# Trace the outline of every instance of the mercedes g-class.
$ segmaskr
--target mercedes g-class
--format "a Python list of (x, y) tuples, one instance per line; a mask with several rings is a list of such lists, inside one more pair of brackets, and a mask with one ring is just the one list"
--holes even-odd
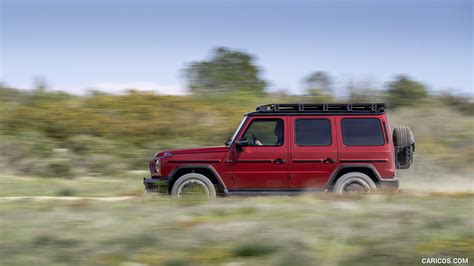
[(149, 164), (151, 178), (143, 178), (146, 192), (157, 192), (171, 195), (179, 198), (190, 194), (201, 193), (207, 197), (215, 197), (219, 195), (267, 195), (282, 194), (286, 195), (314, 191), (326, 191), (338, 193), (367, 192), (377, 190), (397, 190), (400, 182), (396, 177), (396, 169), (408, 169), (412, 163), (415, 146), (415, 141), (411, 130), (406, 126), (396, 127), (391, 133), (388, 119), (385, 111), (386, 105), (382, 103), (362, 103), (360, 104), (272, 104), (260, 106), (253, 112), (246, 114), (232, 137), (225, 146), (162, 151), (155, 154)]

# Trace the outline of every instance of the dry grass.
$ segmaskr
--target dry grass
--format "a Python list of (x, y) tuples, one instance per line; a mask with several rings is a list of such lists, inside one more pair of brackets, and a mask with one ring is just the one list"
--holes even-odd
[(318, 196), (286, 197), (227, 198), (203, 203), (177, 201), (164, 197), (139, 198), (121, 202), (75, 201), (52, 201), (40, 202), (28, 200), (1, 202), (1, 231), (0, 255), (4, 265), (184, 265), (208, 264), (229, 265), (380, 265), (412, 265), (420, 263), (422, 257), (442, 256), (465, 257), (474, 260), (473, 194), (415, 196), (400, 194), (385, 195), (377, 194), (354, 197), (335, 197), (331, 195), (322, 194)]

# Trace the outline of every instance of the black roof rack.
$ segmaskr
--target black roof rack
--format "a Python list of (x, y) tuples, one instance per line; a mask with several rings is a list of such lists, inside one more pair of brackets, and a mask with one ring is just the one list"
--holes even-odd
[(385, 103), (328, 103), (326, 104), (273, 104), (263, 105), (256, 108), (257, 113), (383, 113), (387, 107)]

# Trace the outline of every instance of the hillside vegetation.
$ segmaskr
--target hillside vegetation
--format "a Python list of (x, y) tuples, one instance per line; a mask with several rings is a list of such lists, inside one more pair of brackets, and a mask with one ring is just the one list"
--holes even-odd
[[(1, 166), (5, 173), (33, 176), (73, 178), (74, 176), (116, 174), (128, 170), (146, 170), (148, 160), (157, 150), (208, 145), (222, 145), (233, 133), (245, 113), (254, 110), (256, 106), (274, 102), (319, 102), (321, 98), (314, 96), (294, 96), (283, 94), (269, 94), (259, 97), (250, 97), (246, 95), (233, 95), (222, 98), (187, 96), (162, 96), (147, 92), (130, 91), (124, 95), (111, 95), (99, 93), (91, 93), (86, 96), (75, 96), (58, 92), (38, 91), (23, 91), (1, 87), (0, 92)], [(473, 138), (474, 118), (470, 109), (459, 110), (459, 105), (452, 105), (445, 97), (429, 97), (415, 106), (403, 106), (387, 110), (393, 127), (399, 125), (409, 125), (414, 132), (417, 141), (416, 168), (439, 173), (440, 169), (447, 172), (468, 173), (473, 169), (474, 149)]]

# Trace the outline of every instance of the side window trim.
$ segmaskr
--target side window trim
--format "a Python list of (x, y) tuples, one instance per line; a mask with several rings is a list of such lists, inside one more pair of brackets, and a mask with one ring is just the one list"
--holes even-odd
[(387, 129), (385, 120), (382, 120), (384, 133), (386, 139), (385, 143), (387, 144), (391, 143), (390, 142)]
[[(331, 119), (327, 118), (295, 118), (294, 121), (293, 125), (294, 131), (293, 129), (294, 139), (294, 145), (298, 147), (325, 147), (332, 146), (333, 144), (333, 140), (332, 133), (333, 135), (332, 128), (332, 123)], [(296, 139), (297, 137), (296, 128), (296, 124), (298, 120), (327, 120), (329, 123), (329, 133), (330, 143), (327, 145), (300, 145), (298, 144)]]
[(242, 139), (247, 133), (247, 132), (252, 125), (255, 121), (281, 121), (283, 128), (282, 135), (283, 133), (282, 139), (282, 143), (279, 145), (249, 145), (249, 147), (260, 147), (258, 148), (265, 147), (280, 147), (285, 145), (285, 120), (284, 120), (280, 118), (257, 118), (250, 120), (247, 126), (243, 132), (241, 136)]

